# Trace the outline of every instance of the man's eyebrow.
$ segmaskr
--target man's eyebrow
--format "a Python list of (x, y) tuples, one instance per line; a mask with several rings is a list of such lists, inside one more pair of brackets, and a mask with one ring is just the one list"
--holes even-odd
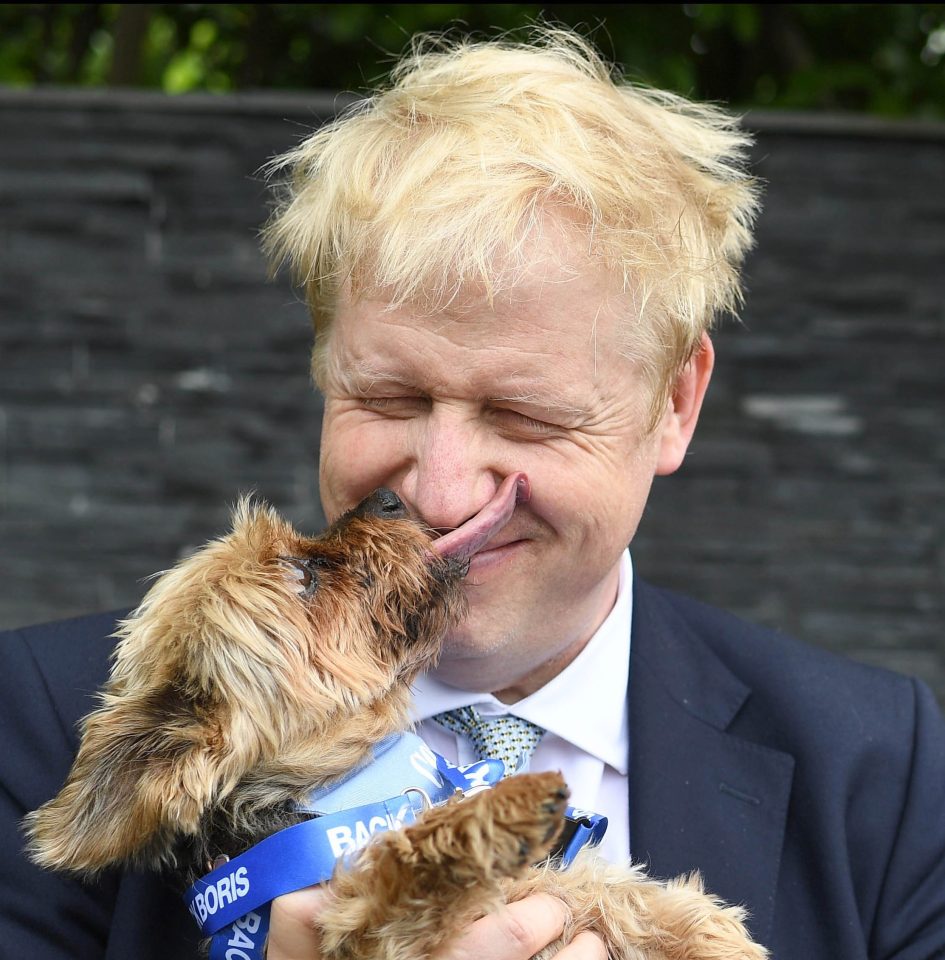
[(379, 384), (392, 384), (408, 388), (415, 388), (415, 383), (410, 379), (391, 371), (382, 371), (362, 361), (355, 360), (337, 370), (338, 374), (344, 383), (357, 392), (364, 392)]
[(508, 394), (500, 396), (493, 396), (488, 399), (492, 402), (515, 404), (539, 408), (573, 417), (580, 417), (586, 414), (586, 410), (569, 402), (565, 399), (554, 394), (544, 393), (525, 393), (521, 394)]

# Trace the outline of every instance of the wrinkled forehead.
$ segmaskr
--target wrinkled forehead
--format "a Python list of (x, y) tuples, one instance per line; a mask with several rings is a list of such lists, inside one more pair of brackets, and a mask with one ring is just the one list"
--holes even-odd
[(551, 269), (531, 272), (511, 287), (489, 296), (475, 285), (466, 285), (447, 304), (399, 303), (382, 290), (356, 299), (347, 292), (338, 298), (329, 341), (338, 358), (368, 377), (381, 361), (417, 350), (460, 363), (484, 364), (496, 368), (506, 365), (525, 368), (541, 362), (541, 356), (592, 359), (602, 351), (613, 354), (623, 346), (621, 333), (632, 319), (632, 299), (612, 289), (607, 276), (599, 271), (576, 272)]
[[(473, 262), (457, 263), (446, 250), (436, 250), (418, 242), (425, 259), (412, 263), (413, 269), (398, 278), (396, 266), (376, 252), (360, 262), (347, 264), (344, 281), (331, 291), (330, 301), (323, 304), (326, 324), (330, 324), (340, 306), (363, 300), (387, 303), (392, 309), (408, 306), (415, 317), (452, 320), (474, 319), (481, 323), (492, 311), (500, 324), (505, 311), (540, 301), (553, 304), (563, 289), (576, 284), (597, 301), (606, 301), (625, 294), (628, 285), (621, 264), (609, 257), (606, 250), (596, 244), (594, 232), (583, 212), (568, 207), (545, 205), (525, 221), (511, 228), (506, 236), (486, 250), (477, 251)], [(406, 264), (414, 260), (407, 241), (396, 255)]]

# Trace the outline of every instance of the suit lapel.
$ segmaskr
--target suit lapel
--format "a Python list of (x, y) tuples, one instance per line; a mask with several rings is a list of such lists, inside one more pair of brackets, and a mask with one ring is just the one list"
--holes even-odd
[(633, 860), (647, 863), (652, 875), (670, 877), (699, 869), (709, 890), (729, 902), (746, 905), (751, 916), (749, 925), (755, 938), (764, 943), (770, 933), (794, 762), (791, 756), (731, 734), (726, 730), (752, 692), (725, 666), (674, 607), (669, 597), (635, 578), (629, 694), (630, 738), (630, 829)]

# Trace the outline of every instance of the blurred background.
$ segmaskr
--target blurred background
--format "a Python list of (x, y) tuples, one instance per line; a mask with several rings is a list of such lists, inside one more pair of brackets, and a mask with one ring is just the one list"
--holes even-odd
[(0, 83), (15, 85), (61, 84), (144, 87), (174, 93), (200, 90), (220, 93), (256, 89), (307, 89), (363, 91), (382, 79), (409, 38), (417, 32), (451, 28), (490, 37), (502, 32), (514, 38), (527, 35), (528, 25), (540, 21), (576, 26), (632, 78), (698, 98), (720, 100), (742, 107), (864, 111), (884, 116), (945, 117), (945, 4), (150, 4), (134, 4), (5, 4), (0, 7)]
[(945, 4), (802, 5), (260, 4), (7, 4), (0, 7), (0, 618), (1, 628), (134, 604), (146, 588), (145, 578), (224, 529), (230, 503), (252, 488), (309, 531), (324, 523), (315, 486), (320, 402), (307, 380), (308, 318), (285, 277), (269, 281), (256, 238), (268, 206), (259, 166), (379, 82), (416, 31), (443, 30), (520, 37), (539, 19), (576, 26), (631, 78), (733, 105), (757, 137), (753, 166), (765, 185), (765, 208), (746, 270), (747, 301), (740, 322), (728, 321), (716, 335), (719, 363), (696, 440), (681, 472), (658, 481), (632, 552), (645, 577), (844, 654), (924, 677), (945, 703), (945, 33)]

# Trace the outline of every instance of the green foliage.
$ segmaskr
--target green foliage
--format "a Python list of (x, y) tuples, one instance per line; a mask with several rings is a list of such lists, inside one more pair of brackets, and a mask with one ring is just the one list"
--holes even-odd
[(484, 36), (526, 37), (530, 25), (543, 20), (575, 27), (590, 38), (632, 78), (698, 97), (726, 101), (738, 107), (849, 110), (896, 116), (945, 118), (945, 4), (460, 4), (7, 4), (0, 7), (0, 83), (22, 86), (42, 84), (133, 85), (163, 89), (170, 93), (275, 88), (365, 91), (382, 78), (416, 32), (452, 30)]

